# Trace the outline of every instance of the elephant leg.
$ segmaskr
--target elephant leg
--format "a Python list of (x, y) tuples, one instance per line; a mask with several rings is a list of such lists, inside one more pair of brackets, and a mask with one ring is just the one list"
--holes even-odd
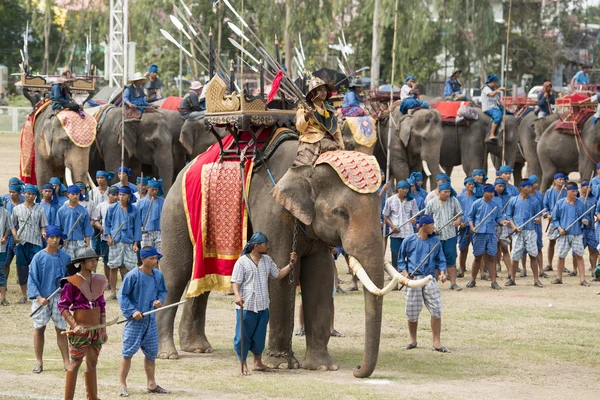
[(330, 337), (330, 316), (333, 299), (332, 295), (334, 284), (334, 261), (329, 252), (318, 252), (304, 259), (304, 267), (300, 277), (302, 290), (303, 308), (305, 319), (306, 342), (307, 346), (305, 359), (302, 364), (303, 368), (314, 370), (337, 370), (338, 366), (329, 353), (327, 347)]
[[(287, 276), (280, 280), (271, 281), (269, 287), (269, 292), (271, 301), (269, 309), (270, 315), (268, 337), (268, 348), (266, 354), (263, 358), (263, 363), (270, 368), (286, 369), (290, 367), (287, 356), (293, 332), (295, 300), (296, 294), (296, 285), (298, 274), (301, 276), (302, 266), (304, 263), (302, 258), (299, 257), (294, 267), (294, 284), (290, 284)], [(297, 369), (301, 366), (293, 354), (291, 357), (292, 369)]]
[(213, 350), (205, 334), (206, 308), (210, 292), (206, 292), (201, 295), (186, 302), (179, 327), (180, 346), (182, 351), (198, 353), (212, 353)]

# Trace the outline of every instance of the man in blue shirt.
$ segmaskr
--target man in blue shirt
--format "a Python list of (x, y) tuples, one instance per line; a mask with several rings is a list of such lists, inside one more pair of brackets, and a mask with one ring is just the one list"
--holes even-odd
[(580, 282), (581, 286), (591, 286), (585, 279), (583, 259), (584, 250), (583, 243), (583, 227), (592, 223), (585, 216), (572, 226), (571, 226), (578, 218), (584, 214), (586, 210), (582, 200), (578, 198), (578, 188), (576, 183), (572, 182), (568, 182), (566, 186), (567, 197), (557, 201), (552, 221), (553, 227), (558, 231), (559, 235), (557, 239), (557, 250), (559, 259), (558, 264), (557, 278), (552, 281), (552, 284), (562, 284), (562, 276), (566, 257), (571, 249), (574, 253), (580, 276)]
[(463, 70), (455, 70), (450, 77), (446, 80), (444, 90), (444, 99), (447, 101), (464, 101), (467, 99), (466, 94), (463, 93), (462, 86), (461, 82), (458, 80)]
[(66, 109), (77, 112), (81, 108), (78, 104), (72, 101), (69, 88), (69, 84), (75, 80), (71, 75), (71, 71), (67, 70), (61, 74), (56, 83), (52, 85), (50, 92), (50, 99), (52, 102), (52, 109), (57, 113), (62, 110)]
[(410, 178), (414, 180), (416, 182), (416, 186), (418, 190), (419, 196), (423, 198), (424, 201), (428, 194), (428, 193), (426, 189), (423, 187), (425, 186), (423, 174), (422, 172), (413, 172), (410, 174)]
[(360, 78), (354, 78), (350, 83), (348, 92), (344, 96), (342, 104), (341, 112), (344, 117), (351, 117), (364, 116), (365, 113), (361, 106), (362, 98), (362, 93), (364, 86), (364, 84)]
[(543, 132), (543, 121), (546, 117), (552, 113), (551, 105), (555, 105), (555, 97), (551, 81), (545, 81), (541, 90), (537, 93), (537, 108), (538, 106), (537, 118), (534, 123), (534, 129), (536, 141), (537, 142), (541, 136)]
[[(508, 272), (511, 264), (510, 259), (510, 252), (509, 250), (510, 240), (509, 236), (511, 231), (510, 227), (506, 226), (496, 226), (496, 232), (498, 239), (498, 252), (494, 260), (494, 265), (498, 273), (501, 269), (501, 259), (503, 260)], [(493, 200), (497, 204), (498, 210), (500, 210), (503, 218), (505, 218), (505, 208), (508, 202), (511, 197), (506, 188), (507, 182), (498, 176), (494, 183), (495, 192)]]
[[(535, 224), (535, 229), (536, 233), (537, 241), (538, 254), (537, 259), (539, 271), (539, 276), (543, 278), (548, 278), (549, 276), (543, 270), (544, 263), (543, 258), (543, 230), (542, 223), (538, 224)], [(532, 184), (532, 191), (531, 196), (535, 198), (539, 201), (541, 207), (545, 209), (543, 202), (544, 195), (538, 190), (539, 186), (539, 178), (533, 174), (528, 177), (528, 179)], [(548, 211), (546, 208), (546, 214)]]
[(552, 271), (554, 267), (552, 267), (555, 249), (556, 241), (559, 235), (559, 234), (553, 226), (552, 221), (556, 203), (559, 200), (566, 197), (565, 186), (565, 175), (561, 173), (554, 174), (553, 186), (545, 192), (543, 200), (543, 207), (549, 212), (546, 216), (549, 220), (550, 227), (548, 233), (549, 246), (548, 247), (548, 265), (544, 266), (544, 271)]
[(584, 85), (588, 85), (589, 83), (589, 67), (584, 65), (581, 70), (576, 73), (573, 77), (571, 81), (571, 85), (573, 89), (577, 89)]
[(499, 177), (505, 181), (505, 189), (510, 197), (518, 196), (519, 190), (513, 185), (509, 183), (512, 177), (512, 173), (515, 171), (508, 165), (502, 165), (498, 171), (499, 173)]
[(155, 247), (160, 253), (161, 245), (161, 215), (165, 198), (158, 197), (165, 194), (162, 188), (162, 180), (154, 179), (148, 182), (148, 195), (140, 200), (137, 207), (139, 211), (140, 215), (142, 237), (141, 244), (142, 247)]
[[(17, 178), (11, 178), (9, 182), (9, 193), (3, 196), (3, 206), (12, 218), (12, 213), (15, 207), (25, 202), (25, 197), (21, 193), (25, 184)], [(4, 264), (6, 280), (8, 280), (10, 272), (10, 266), (16, 254), (15, 249), (15, 242), (14, 237), (11, 231), (6, 239), (6, 256)]]
[(456, 197), (461, 206), (463, 213), (462, 219), (458, 234), (458, 247), (460, 251), (459, 264), (460, 271), (457, 273), (457, 277), (462, 278), (466, 271), (466, 261), (468, 254), (468, 250), (470, 242), (470, 227), (468, 223), (469, 214), (473, 203), (476, 199), (474, 194), (475, 180), (471, 177), (464, 179), (465, 190)]
[[(582, 233), (583, 245), (584, 249), (587, 247), (589, 254), (590, 270), (596, 267), (598, 256), (598, 252), (597, 248), (599, 243), (596, 235), (595, 222), (595, 208), (588, 212), (585, 218), (590, 222), (588, 224), (583, 226)], [(585, 181), (581, 183), (581, 193), (580, 200), (583, 201), (584, 209), (587, 210), (593, 205), (597, 204), (597, 197), (592, 194), (590, 188), (590, 181)], [(577, 272), (574, 270), (568, 276), (576, 276)]]
[(120, 397), (129, 397), (126, 380), (131, 366), (131, 358), (141, 349), (145, 357), (144, 364), (147, 380), (147, 389), (149, 393), (169, 394), (167, 390), (156, 384), (155, 377), (155, 360), (158, 353), (158, 332), (155, 313), (143, 317), (143, 313), (163, 307), (167, 291), (163, 275), (158, 269), (158, 262), (162, 255), (153, 248), (148, 247), (141, 250), (142, 265), (126, 275), (119, 291), (119, 306), (124, 317), (128, 319), (123, 330), (122, 351), (122, 358), (120, 366)]
[(60, 293), (48, 300), (46, 299), (59, 288), (60, 280), (67, 275), (66, 266), (72, 260), (65, 252), (59, 249), (59, 245), (62, 239), (62, 232), (55, 226), (50, 225), (46, 227), (47, 247), (34, 255), (30, 265), (27, 286), (28, 297), (32, 300), (32, 312), (40, 306), (44, 306), (33, 317), (34, 335), (34, 345), (36, 360), (36, 365), (32, 372), (40, 374), (43, 370), (43, 359), (44, 337), (46, 326), (52, 318), (56, 332), (58, 346), (60, 350), (65, 368), (69, 366), (69, 358), (67, 336), (61, 334), (67, 326), (58, 309), (58, 303), (60, 299)]
[[(442, 243), (434, 232), (434, 218), (426, 214), (418, 220), (419, 231), (405, 238), (401, 246), (398, 258), (398, 271), (407, 278), (414, 273), (413, 279), (420, 279), (430, 275), (434, 276), (437, 269), (443, 284), (446, 280), (446, 260), (441, 245), (426, 259), (427, 254), (437, 245)], [(433, 350), (445, 353), (450, 352), (446, 347), (442, 346), (440, 338), (442, 309), (441, 294), (436, 280), (432, 280), (426, 286), (418, 288), (406, 288), (406, 312), (410, 337), (410, 342), (405, 349), (413, 349), (417, 347), (417, 337), (418, 319), (424, 302), (431, 315), (431, 327), (433, 335)], [(416, 269), (424, 260), (424, 263), (417, 272)]]
[(541, 204), (535, 197), (531, 196), (533, 190), (532, 184), (528, 179), (520, 183), (521, 193), (517, 196), (510, 199), (506, 210), (506, 214), (512, 228), (515, 232), (513, 236), (513, 248), (511, 254), (512, 263), (510, 266), (509, 275), (504, 286), (515, 286), (515, 282), (518, 263), (523, 257), (525, 249), (530, 258), (534, 281), (534, 286), (539, 287), (543, 287), (538, 278), (538, 271), (537, 256), (538, 252), (536, 231), (534, 226), (541, 224), (541, 216), (523, 226), (528, 221), (541, 211)]
[(475, 287), (477, 274), (484, 259), (485, 264), (490, 266), (489, 271), (492, 289), (498, 290), (501, 288), (496, 281), (496, 271), (493, 265), (493, 259), (497, 253), (498, 245), (498, 238), (496, 232), (496, 225), (506, 225), (508, 222), (502, 219), (501, 210), (496, 202), (492, 201), (495, 191), (494, 186), (486, 184), (483, 188), (483, 197), (475, 201), (472, 206), (469, 216), (469, 223), (472, 234), (473, 254), (475, 258), (471, 271), (472, 279), (465, 285), (469, 288)]
[(79, 202), (84, 199), (80, 188), (76, 185), (72, 185), (67, 188), (67, 193), (69, 197), (69, 201), (58, 209), (56, 220), (56, 224), (65, 236), (65, 244), (62, 249), (73, 259), (75, 251), (78, 248), (91, 245), (91, 238), (93, 235), (93, 230), (88, 212)]
[(137, 253), (142, 239), (141, 226), (139, 211), (133, 204), (136, 200), (128, 186), (119, 188), (119, 201), (109, 206), (106, 214), (104, 230), (107, 236), (107, 242), (110, 247), (108, 265), (111, 270), (109, 283), (112, 295), (106, 300), (112, 300), (116, 299), (116, 294), (117, 272), (120, 271), (122, 279), (128, 271), (135, 269), (137, 265)]

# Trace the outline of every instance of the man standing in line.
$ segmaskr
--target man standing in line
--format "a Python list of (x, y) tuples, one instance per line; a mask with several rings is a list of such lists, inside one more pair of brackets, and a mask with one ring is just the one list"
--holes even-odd
[(459, 262), (460, 271), (457, 273), (457, 277), (462, 278), (466, 272), (466, 263), (470, 241), (470, 227), (468, 222), (468, 218), (473, 203), (476, 199), (474, 194), (475, 182), (474, 178), (470, 177), (464, 180), (465, 189), (457, 198), (461, 206), (463, 213), (461, 223), (459, 227), (458, 238), (458, 247), (460, 251)]
[[(98, 231), (100, 236), (98, 238), (99, 242), (97, 251), (95, 248), (95, 250), (98, 255), (103, 258), (104, 270), (104, 274), (108, 282), (110, 275), (110, 269), (108, 266), (109, 255), (108, 236), (104, 229), (106, 223), (105, 221), (108, 209), (110, 206), (118, 201), (118, 195), (119, 189), (115, 186), (111, 186), (106, 193), (108, 193), (107, 200), (99, 204), (96, 208), (92, 217), (92, 224)], [(106, 289), (110, 290), (110, 284), (108, 284)]]
[(56, 224), (66, 237), (63, 249), (72, 259), (76, 249), (82, 247), (91, 245), (91, 238), (93, 234), (93, 230), (88, 213), (85, 207), (79, 204), (80, 200), (84, 200), (80, 188), (76, 185), (70, 185), (67, 190), (69, 201), (60, 208), (57, 213)]
[(43, 208), (35, 202), (39, 195), (39, 191), (36, 185), (27, 184), (24, 189), (25, 195), (25, 203), (21, 204), (14, 208), (12, 215), (13, 230), (13, 234), (15, 241), (15, 249), (17, 265), (18, 281), (21, 288), (22, 298), (17, 302), (24, 305), (27, 301), (27, 284), (29, 273), (29, 266), (35, 254), (42, 250), (43, 243), (42, 242), (46, 235), (45, 229), (48, 224), (45, 212)]
[[(397, 182), (397, 195), (389, 197), (386, 201), (383, 213), (386, 224), (391, 228), (392, 232), (390, 238), (391, 261), (394, 268), (397, 268), (398, 254), (403, 238), (404, 238), (414, 233), (413, 226), (416, 222), (414, 218), (418, 211), (416, 202), (412, 197), (410, 185), (406, 180)], [(411, 220), (402, 226), (401, 225), (405, 222)]]
[(142, 236), (141, 247), (155, 247), (159, 253), (161, 250), (161, 216), (164, 202), (164, 198), (158, 196), (165, 195), (162, 186), (162, 180), (154, 180), (148, 181), (148, 195), (139, 201), (138, 208), (140, 215), (140, 219), (142, 226)]
[[(548, 249), (548, 265), (544, 266), (544, 271), (552, 271), (554, 267), (552, 267), (555, 249), (556, 241), (559, 235), (559, 233), (554, 227), (552, 223), (553, 215), (555, 211), (555, 206), (558, 200), (567, 197), (564, 189), (565, 185), (565, 175), (561, 173), (554, 174), (553, 186), (544, 193), (543, 206), (548, 212), (547, 217), (550, 225), (548, 235), (549, 244)], [(568, 274), (571, 271), (567, 271)]]

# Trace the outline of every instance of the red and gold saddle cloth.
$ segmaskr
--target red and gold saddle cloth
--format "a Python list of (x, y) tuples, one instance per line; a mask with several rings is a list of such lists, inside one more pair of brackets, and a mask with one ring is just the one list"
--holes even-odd
[[(239, 159), (233, 160), (229, 151), (227, 161), (220, 162), (220, 146), (216, 144), (194, 159), (184, 176), (182, 186), (183, 199), (190, 239), (194, 248), (194, 256), (192, 276), (186, 297), (196, 297), (207, 291), (231, 292), (231, 275), (236, 261), (240, 256), (247, 239), (248, 216), (242, 193), (242, 188), (249, 192), (253, 166), (252, 160), (245, 161), (244, 176), (244, 185), (242, 185), (242, 174)], [(256, 150), (264, 146), (271, 133), (271, 129), (264, 129), (258, 134)], [(231, 134), (222, 139), (223, 148), (230, 151), (238, 147)], [(243, 151), (251, 137), (248, 132), (243, 132), (240, 136), (239, 150)], [(277, 135), (287, 130), (279, 129), (269, 141), (274, 142)]]
[(20, 138), (20, 179), (26, 183), (33, 184), (37, 184), (35, 172), (35, 154), (34, 129), (36, 117), (45, 110), (50, 103), (49, 98), (36, 107), (37, 108), (28, 117), (21, 131)]
[(97, 126), (95, 118), (82, 112), (80, 113), (69, 110), (61, 110), (57, 115), (58, 118), (63, 128), (71, 140), (76, 146), (84, 148), (91, 146), (95, 139), (96, 135), (96, 128)]
[(329, 164), (337, 173), (346, 186), (359, 193), (373, 193), (377, 191), (381, 185), (381, 176), (379, 164), (374, 156), (367, 155), (363, 153), (351, 151), (329, 151), (320, 155), (315, 165), (324, 164)]

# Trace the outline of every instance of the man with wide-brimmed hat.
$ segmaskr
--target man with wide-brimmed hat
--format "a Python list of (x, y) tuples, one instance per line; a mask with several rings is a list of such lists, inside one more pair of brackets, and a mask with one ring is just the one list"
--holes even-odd
[(293, 165), (295, 167), (306, 165), (313, 166), (320, 154), (327, 151), (340, 150), (344, 148), (343, 141), (334, 108), (327, 100), (331, 97), (333, 89), (332, 85), (326, 83), (318, 77), (313, 77), (309, 83), (306, 98), (309, 107), (299, 106), (297, 110), (295, 126), (300, 133), (298, 153)]
[(129, 80), (131, 84), (125, 88), (123, 95), (123, 100), (125, 107), (127, 119), (139, 119), (144, 112), (150, 112), (154, 110), (146, 99), (143, 85), (147, 80), (147, 78), (137, 71)]
[(192, 81), (190, 89), (184, 96), (180, 103), (179, 110), (181, 117), (185, 120), (189, 119), (198, 120), (202, 119), (205, 115), (206, 109), (205, 99), (200, 99), (201, 94), (204, 87), (200, 81)]
[(78, 248), (75, 253), (75, 257), (66, 267), (68, 276), (59, 281), (62, 288), (58, 309), (70, 328), (68, 342), (71, 361), (67, 368), (64, 399), (70, 400), (74, 398), (78, 371), (85, 356), (86, 360), (85, 384), (88, 399), (97, 399), (97, 387), (96, 368), (98, 357), (103, 344), (108, 338), (105, 327), (99, 327), (106, 324), (106, 303), (103, 294), (107, 279), (101, 274), (95, 273), (98, 261), (98, 255), (92, 248)]
[(349, 88), (348, 92), (344, 96), (341, 111), (345, 117), (349, 117), (364, 116), (365, 112), (361, 105), (362, 101), (363, 103), (362, 95), (364, 84), (361, 78), (355, 78), (350, 81)]
[(462, 86), (461, 82), (459, 80), (462, 70), (458, 69), (453, 71), (452, 75), (446, 80), (444, 90), (444, 96), (445, 100), (450, 101), (463, 101), (467, 99), (467, 95), (463, 93)]
[(69, 83), (75, 80), (72, 76), (70, 70), (65, 70), (57, 80), (55, 84), (52, 85), (50, 92), (50, 99), (52, 102), (52, 109), (57, 113), (65, 108), (73, 111), (79, 111), (80, 107), (77, 103), (73, 102), (71, 98), (71, 94), (69, 88)]

